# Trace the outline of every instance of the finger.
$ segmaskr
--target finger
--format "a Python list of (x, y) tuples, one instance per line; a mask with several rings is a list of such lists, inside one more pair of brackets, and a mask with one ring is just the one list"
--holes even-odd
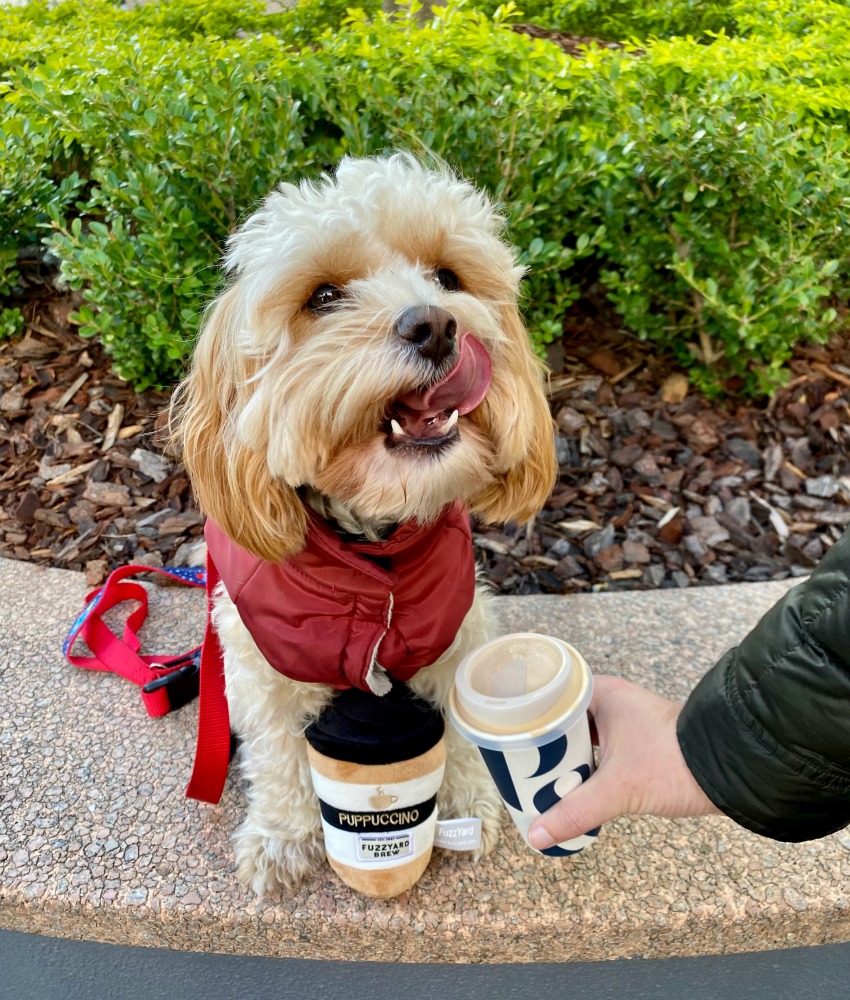
[(616, 790), (611, 785), (604, 771), (600, 769), (589, 779), (551, 808), (532, 824), (528, 834), (529, 844), (539, 850), (579, 837), (609, 821), (622, 813), (622, 809), (617, 800)]
[[(529, 841), (536, 849), (543, 849), (582, 835), (619, 815), (616, 790), (604, 767), (604, 759), (595, 774), (534, 822), (529, 831)], [(613, 691), (630, 685), (623, 679), (608, 675), (596, 675), (588, 711), (593, 743), (600, 746), (601, 713)]]
[(597, 715), (603, 703), (607, 702), (611, 695), (619, 690), (627, 689), (634, 686), (624, 679), (611, 675), (600, 674), (593, 677), (593, 690), (588, 708), (588, 712), (593, 716)]
[(591, 699), (588, 708), (588, 719), (592, 746), (600, 746), (600, 726), (598, 722), (598, 716), (603, 705), (609, 697), (612, 691), (629, 683), (611, 675), (595, 675), (593, 681), (593, 689)]

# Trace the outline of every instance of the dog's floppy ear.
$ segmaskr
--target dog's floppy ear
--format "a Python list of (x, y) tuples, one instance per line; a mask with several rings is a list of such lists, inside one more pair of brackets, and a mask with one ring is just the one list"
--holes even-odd
[(216, 522), (234, 542), (266, 561), (278, 562), (302, 548), (306, 529), (306, 513), (294, 489), (270, 475), (263, 447), (250, 448), (238, 438), (234, 420), (250, 397), (250, 380), (253, 373), (244, 354), (237, 348), (241, 313), (238, 285), (222, 293), (209, 312), (195, 348), (191, 372), (175, 393), (171, 409), (171, 433), (179, 445), (201, 511)]
[(507, 342), (498, 346), (505, 356), (498, 368), (510, 373), (510, 385), (492, 385), (484, 404), (488, 411), (484, 419), (500, 429), (495, 439), (501, 441), (493, 482), (471, 503), (471, 509), (489, 523), (525, 522), (539, 512), (551, 494), (558, 472), (554, 443), (554, 427), (544, 389), (543, 366), (531, 349), (527, 332), (514, 305), (503, 308), (502, 327), (507, 335)]

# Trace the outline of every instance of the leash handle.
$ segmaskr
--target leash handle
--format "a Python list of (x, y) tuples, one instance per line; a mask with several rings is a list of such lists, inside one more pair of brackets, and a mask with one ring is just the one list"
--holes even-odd
[[(195, 760), (186, 796), (214, 804), (219, 801), (224, 787), (231, 754), (231, 738), (225, 689), (222, 648), (211, 622), (213, 595), (220, 578), (208, 555), (206, 569), (168, 567), (161, 569), (138, 565), (129, 565), (113, 571), (104, 584), (87, 595), (85, 607), (71, 628), (63, 644), (63, 652), (69, 663), (83, 669), (115, 673), (138, 685), (148, 716), (161, 717), (187, 703), (200, 693), (199, 719)], [(208, 609), (204, 644), (184, 654), (165, 658), (140, 654), (141, 643), (137, 635), (148, 615), (148, 592), (142, 585), (129, 579), (135, 575), (157, 572), (187, 585), (206, 588)], [(128, 600), (139, 604), (127, 617), (122, 636), (117, 636), (103, 620), (103, 614)], [(73, 646), (81, 638), (92, 652), (92, 656), (73, 655)]]
[[(201, 653), (201, 646), (183, 654), (167, 657), (140, 654), (141, 644), (138, 634), (148, 615), (148, 592), (142, 585), (129, 579), (140, 574), (158, 573), (190, 586), (206, 587), (206, 569), (169, 567), (161, 569), (132, 564), (113, 571), (104, 584), (87, 594), (85, 607), (72, 626), (63, 644), (63, 653), (70, 664), (83, 669), (116, 673), (140, 687), (142, 700), (149, 717), (160, 717), (190, 701), (197, 693)], [(105, 613), (124, 602), (138, 602), (128, 616), (121, 636), (116, 635), (103, 619)], [(73, 655), (73, 647), (80, 638), (87, 644), (93, 656)]]

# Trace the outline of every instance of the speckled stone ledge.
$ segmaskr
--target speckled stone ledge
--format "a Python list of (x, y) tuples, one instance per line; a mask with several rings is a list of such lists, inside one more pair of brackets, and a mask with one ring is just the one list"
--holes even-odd
[[(850, 940), (850, 831), (804, 845), (778, 845), (741, 830), (724, 818), (682, 821), (628, 818), (608, 824), (593, 847), (565, 861), (546, 860), (525, 849), (507, 821), (497, 851), (476, 866), (464, 855), (437, 851), (422, 880), (406, 896), (388, 901), (369, 901), (348, 890), (327, 867), (295, 894), (256, 899), (236, 881), (229, 837), (244, 812), (244, 789), (232, 775), (219, 807), (201, 805), (183, 798), (194, 748), (196, 705), (158, 721), (147, 718), (135, 688), (120, 678), (75, 670), (61, 658), (61, 642), (86, 593), (82, 575), (0, 560), (0, 774), (0, 927), (62, 937), (174, 949), (321, 959), (473, 963), (589, 960), (727, 953)], [(503, 631), (530, 630), (557, 633), (580, 648), (595, 671), (620, 674), (674, 697), (684, 697), (701, 674), (788, 588), (784, 583), (692, 590), (500, 600)], [(204, 609), (202, 593), (171, 587), (154, 589), (145, 649), (175, 653), (201, 639)]]

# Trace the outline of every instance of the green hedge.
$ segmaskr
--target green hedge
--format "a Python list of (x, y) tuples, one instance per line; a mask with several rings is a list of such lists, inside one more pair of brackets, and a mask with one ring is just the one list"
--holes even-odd
[[(520, 20), (580, 36), (607, 40), (648, 39), (654, 37), (697, 35), (710, 31), (735, 30), (734, 4), (720, 0), (619, 0), (527, 0), (518, 4), (522, 12)], [(499, 7), (496, 0), (476, 4), (478, 9), (491, 14)]]
[[(16, 248), (45, 239), (72, 287), (84, 289), (79, 333), (103, 340), (119, 373), (140, 388), (178, 378), (194, 339), (203, 305), (216, 288), (222, 241), (276, 182), (328, 170), (345, 153), (361, 155), (401, 148), (433, 151), (490, 191), (507, 210), (510, 235), (530, 266), (525, 314), (539, 347), (559, 335), (564, 308), (600, 282), (632, 333), (677, 356), (708, 391), (719, 391), (732, 376), (747, 393), (767, 392), (783, 378), (783, 366), (799, 339), (824, 339), (834, 326), (850, 252), (849, 56), (844, 52), (850, 17), (846, 5), (828, 0), (755, 0), (751, 4), (655, 0), (643, 4), (581, 0), (479, 9), (453, 2), (422, 28), (414, 14), (388, 19), (374, 2), (350, 12), (340, 0), (304, 0), (285, 14), (266, 15), (261, 0), (166, 0), (129, 11), (102, 0), (66, 0), (52, 9), (42, 2), (0, 10), (0, 304), (14, 287)], [(639, 38), (643, 55), (592, 48), (577, 60), (550, 44), (508, 30), (516, 18), (596, 37)], [(9, 308), (0, 314), (0, 337), (21, 325)]]

